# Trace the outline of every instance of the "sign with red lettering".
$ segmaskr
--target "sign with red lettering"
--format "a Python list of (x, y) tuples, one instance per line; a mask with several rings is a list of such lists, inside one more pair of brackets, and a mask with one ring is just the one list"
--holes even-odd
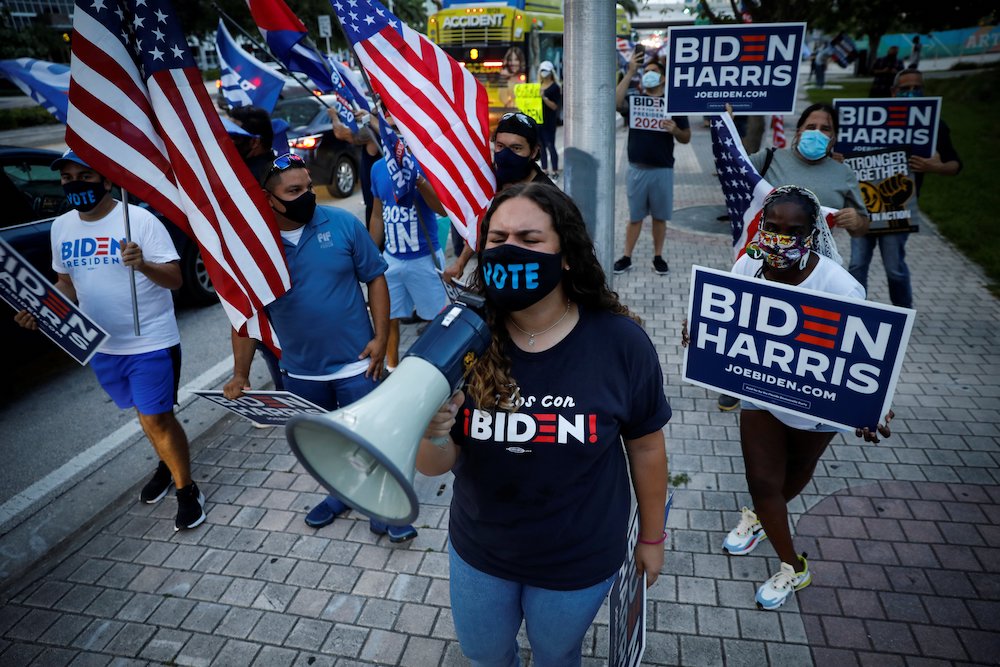
[(0, 297), (17, 311), (26, 310), (35, 317), (40, 331), (82, 365), (86, 365), (109, 335), (74, 304), (55, 288), (53, 284), (5, 241), (0, 238)]
[(227, 399), (220, 390), (196, 390), (192, 393), (207, 399), (226, 409), (259, 425), (266, 426), (276, 426), (285, 424), (291, 417), (300, 414), (326, 414), (328, 411), (290, 392), (284, 391), (247, 391), (238, 399)]

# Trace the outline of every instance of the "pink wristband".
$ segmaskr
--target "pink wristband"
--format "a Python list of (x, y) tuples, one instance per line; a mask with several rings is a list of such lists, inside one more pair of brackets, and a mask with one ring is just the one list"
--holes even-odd
[(653, 541), (649, 541), (645, 540), (640, 537), (638, 540), (639, 544), (656, 545), (662, 544), (665, 540), (668, 532), (664, 530), (661, 537), (657, 540)]

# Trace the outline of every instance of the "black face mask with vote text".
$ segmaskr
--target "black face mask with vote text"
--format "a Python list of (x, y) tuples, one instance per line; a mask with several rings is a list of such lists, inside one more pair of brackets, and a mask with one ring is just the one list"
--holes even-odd
[(562, 280), (562, 253), (544, 253), (509, 244), (503, 245), (483, 251), (482, 271), (486, 292), (491, 301), (504, 310), (514, 312), (530, 307), (552, 292)]
[(87, 213), (96, 207), (104, 197), (107, 191), (103, 182), (75, 181), (69, 181), (62, 185), (67, 201), (71, 208), (81, 212)]

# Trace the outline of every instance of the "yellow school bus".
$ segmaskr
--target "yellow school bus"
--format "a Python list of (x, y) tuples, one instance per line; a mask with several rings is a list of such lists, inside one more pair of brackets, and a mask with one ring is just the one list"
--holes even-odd
[[(563, 68), (563, 45), (564, 23), (562, 0), (508, 0), (507, 3), (492, 2), (476, 3), (445, 3), (445, 8), (428, 17), (427, 37), (464, 66), (483, 84), (488, 94), (492, 127), (499, 115), (515, 107), (514, 88), (517, 84), (538, 82), (538, 65), (544, 61), (552, 61), (557, 78), (561, 80)], [(631, 29), (624, 9), (617, 7), (616, 34), (623, 37), (631, 36)]]

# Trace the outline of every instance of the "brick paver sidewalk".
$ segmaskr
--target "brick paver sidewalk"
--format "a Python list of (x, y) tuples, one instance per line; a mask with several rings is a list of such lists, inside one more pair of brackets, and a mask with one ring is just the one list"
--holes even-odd
[[(810, 553), (815, 582), (777, 612), (757, 611), (753, 591), (777, 564), (767, 541), (751, 557), (731, 558), (720, 553), (721, 540), (747, 501), (735, 414), (718, 412), (715, 395), (680, 381), (679, 325), (686, 309), (691, 263), (728, 269), (731, 255), (726, 235), (668, 229), (666, 257), (672, 272), (664, 277), (652, 273), (649, 231), (643, 231), (632, 272), (619, 277), (615, 287), (642, 318), (660, 353), (674, 417), (666, 429), (672, 474), (686, 473), (691, 481), (676, 492), (664, 574), (649, 592), (647, 665), (867, 665), (995, 663), (1000, 655), (1000, 443), (1000, 306), (984, 287), (984, 276), (926, 224), (908, 243), (918, 314), (895, 403), (894, 435), (876, 446), (838, 436), (805, 493), (791, 505), (799, 546)], [(7, 582), (0, 611), (0, 665), (42, 665), (463, 665), (449, 611), (445, 543), (451, 478), (418, 478), (420, 536), (400, 547), (369, 533), (367, 520), (351, 512), (318, 532), (303, 525), (304, 512), (323, 496), (291, 455), (281, 429), (265, 431), (227, 418), (194, 444), (197, 481), (208, 497), (208, 522), (187, 533), (173, 533), (173, 500), (147, 507), (126, 496), (22, 581)], [(719, 204), (720, 196), (710, 160), (709, 134), (696, 123), (692, 145), (679, 147), (675, 209)], [(586, 638), (585, 664), (606, 663), (609, 623), (604, 610)], [(884, 271), (875, 259), (870, 298), (886, 302)], [(620, 246), (625, 216), (624, 192), (619, 192), (617, 242)], [(408, 326), (403, 345), (413, 340), (415, 326)]]

